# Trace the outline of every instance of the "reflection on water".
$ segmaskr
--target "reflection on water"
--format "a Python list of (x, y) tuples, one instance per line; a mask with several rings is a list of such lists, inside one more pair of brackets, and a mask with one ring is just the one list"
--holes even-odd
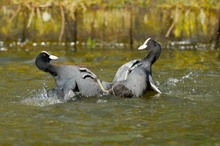
[(81, 98), (73, 102), (66, 102), (57, 98), (47, 97), (46, 93), (46, 89), (55, 87), (53, 77), (37, 69), (34, 64), (34, 59), (41, 50), (46, 50), (60, 57), (55, 63), (62, 64), (75, 64), (89, 68), (97, 74), (102, 80), (111, 81), (118, 67), (122, 64), (130, 60), (137, 58), (142, 58), (148, 53), (134, 50), (114, 49), (101, 49), (93, 50), (79, 49), (75, 52), (69, 50), (41, 48), (36, 48), (31, 51), (25, 51), (14, 49), (0, 52), (0, 74), (1, 78), (0, 87), (0, 115), (0, 144), (16, 145), (51, 144), (111, 145), (143, 145), (147, 144), (152, 145), (219, 145), (220, 127), (219, 123), (220, 105), (219, 87), (220, 83), (219, 77), (220, 65), (219, 51), (206, 49), (202, 50), (190, 50), (164, 49), (159, 60), (153, 65), (153, 76), (163, 93), (159, 95), (148, 93), (139, 98), (126, 99), (109, 96), (85, 98)]

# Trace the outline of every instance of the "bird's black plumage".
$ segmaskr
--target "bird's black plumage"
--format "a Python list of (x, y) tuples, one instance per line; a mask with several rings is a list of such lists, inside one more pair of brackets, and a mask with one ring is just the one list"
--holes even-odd
[[(57, 59), (57, 57), (53, 55), (51, 55), (45, 51), (42, 51), (36, 58), (35, 63), (38, 68), (43, 71), (49, 73), (54, 77), (56, 85), (55, 89), (54, 89), (49, 92), (56, 92), (60, 94), (58, 95), (63, 95), (63, 98), (68, 99), (77, 94), (88, 97), (89, 96), (93, 96), (102, 95), (102, 91), (99, 86), (93, 79), (89, 78), (83, 79), (82, 77), (85, 73), (81, 71), (80, 72), (80, 67), (72, 65), (54, 65), (49, 62), (53, 59)], [(102, 82), (107, 85), (109, 84), (106, 82)]]
[[(161, 45), (152, 39), (149, 38), (137, 49), (141, 50), (145, 49), (149, 50), (149, 52), (147, 56), (143, 59), (141, 59), (133, 60), (121, 66), (116, 73), (116, 74), (112, 82), (113, 86), (112, 85), (112, 89), (116, 95), (116, 90), (119, 90), (116, 88), (121, 88), (121, 84), (123, 84), (127, 90), (133, 94), (133, 96), (137, 97), (143, 95), (146, 91), (151, 89), (155, 91), (160, 93), (161, 92), (157, 87), (152, 77), (152, 64), (159, 58), (161, 51)], [(119, 83), (121, 83), (119, 87), (118, 86)]]
[(149, 52), (147, 56), (143, 59), (141, 59), (133, 60), (121, 66), (116, 73), (114, 78), (112, 82), (112, 86), (110, 86), (106, 90), (103, 86), (99, 80), (95, 75), (91, 76), (91, 74), (87, 76), (92, 78), (99, 83), (100, 86), (103, 91), (109, 93), (107, 94), (111, 94), (122, 97), (138, 97), (144, 94), (147, 90), (152, 90), (156, 92), (161, 93), (161, 92), (156, 85), (153, 79), (152, 74), (152, 64), (159, 58), (161, 51), (161, 45), (155, 41), (149, 38), (145, 41), (143, 45), (142, 45), (137, 49), (141, 50), (145, 49), (149, 50)]

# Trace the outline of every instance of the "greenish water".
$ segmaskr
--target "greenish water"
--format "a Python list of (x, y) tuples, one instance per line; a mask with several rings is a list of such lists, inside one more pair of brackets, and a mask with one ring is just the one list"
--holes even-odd
[(44, 50), (61, 57), (54, 63), (61, 64), (73, 64), (87, 67), (93, 71), (102, 79), (108, 81), (112, 80), (117, 69), (124, 63), (136, 58), (143, 58), (149, 52), (125, 49), (79, 49), (73, 52), (70, 48), (61, 47), (50, 49), (50, 47), (26, 47), (14, 47), (0, 52), (0, 74), (1, 78), (0, 87), (0, 145), (38, 145), (42, 144), (55, 145), (65, 144), (80, 145), (188, 145), (220, 145), (220, 96), (219, 92), (220, 79), (220, 51), (208, 48), (194, 50), (170, 49), (164, 49), (159, 59), (153, 66), (153, 76), (163, 93), (160, 95), (147, 94), (142, 97), (129, 99), (119, 98), (113, 96), (84, 98), (74, 102), (66, 102), (56, 99), (45, 99), (43, 95), (45, 93), (44, 88), (52, 88), (55, 82), (51, 76), (37, 69), (34, 64), (34, 59), (40, 51)]

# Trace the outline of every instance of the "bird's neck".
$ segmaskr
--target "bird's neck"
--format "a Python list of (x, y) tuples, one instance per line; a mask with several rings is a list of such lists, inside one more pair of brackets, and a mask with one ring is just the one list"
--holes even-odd
[(48, 63), (43, 62), (39, 62), (39, 64), (38, 68), (43, 71), (46, 72), (50, 73), (52, 76), (56, 76), (57, 74), (55, 70), (55, 66), (47, 62)]
[(142, 60), (147, 61), (148, 61), (152, 64), (159, 58), (161, 50), (160, 52), (160, 48), (155, 48), (151, 50), (150, 51), (147, 56)]
[(57, 76), (57, 72), (55, 70), (56, 66), (49, 63), (47, 65), (46, 71), (47, 69), (47, 72), (51, 74), (53, 76)]

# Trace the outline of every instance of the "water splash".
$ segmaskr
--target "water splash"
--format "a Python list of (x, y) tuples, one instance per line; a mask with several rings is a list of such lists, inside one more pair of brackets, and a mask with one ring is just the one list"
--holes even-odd
[(168, 78), (166, 82), (165, 80), (165, 84), (168, 85), (172, 86), (176, 86), (176, 83), (180, 82), (179, 81), (179, 79), (175, 78)]
[(196, 80), (191, 76), (193, 76), (193, 72), (189, 72), (189, 73), (185, 75), (178, 79), (179, 78), (168, 78), (164, 83), (165, 85), (172, 86), (177, 86), (177, 84), (183, 82), (183, 84), (185, 80), (188, 79), (192, 79), (193, 82), (196, 83)]
[(191, 77), (193, 73), (191, 72), (181, 78), (180, 81), (183, 81), (185, 79), (191, 78)]
[(60, 98), (56, 96), (48, 96), (47, 93), (47, 88), (44, 83), (42, 89), (36, 90), (34, 90), (29, 93), (29, 97), (26, 98), (21, 101), (21, 103), (26, 105), (33, 106), (46, 106), (62, 103), (67, 102), (65, 101)]
[(174, 95), (181, 98), (193, 100), (196, 98), (200, 98), (201, 96), (199, 95), (198, 97), (198, 93), (200, 89), (198, 88), (203, 88), (198, 85), (198, 83), (201, 81), (198, 81), (199, 74), (198, 72), (194, 72), (190, 71), (192, 72), (187, 73), (184, 75), (178, 78), (168, 78), (164, 83), (163, 81), (162, 85), (165, 89), (164, 93), (165, 92), (170, 95)]
[(172, 96), (172, 97), (176, 97), (193, 101), (202, 101), (209, 102), (215, 100), (216, 100), (216, 98), (212, 96), (216, 94), (218, 90), (217, 85), (219, 83), (218, 80), (219, 77), (218, 72), (214, 73), (213, 73), (209, 71), (197, 70), (198, 71), (193, 71), (185, 73), (182, 77), (180, 74), (180, 77), (174, 78), (169, 78), (162, 83), (161, 85), (163, 89), (162, 91), (166, 94)]

